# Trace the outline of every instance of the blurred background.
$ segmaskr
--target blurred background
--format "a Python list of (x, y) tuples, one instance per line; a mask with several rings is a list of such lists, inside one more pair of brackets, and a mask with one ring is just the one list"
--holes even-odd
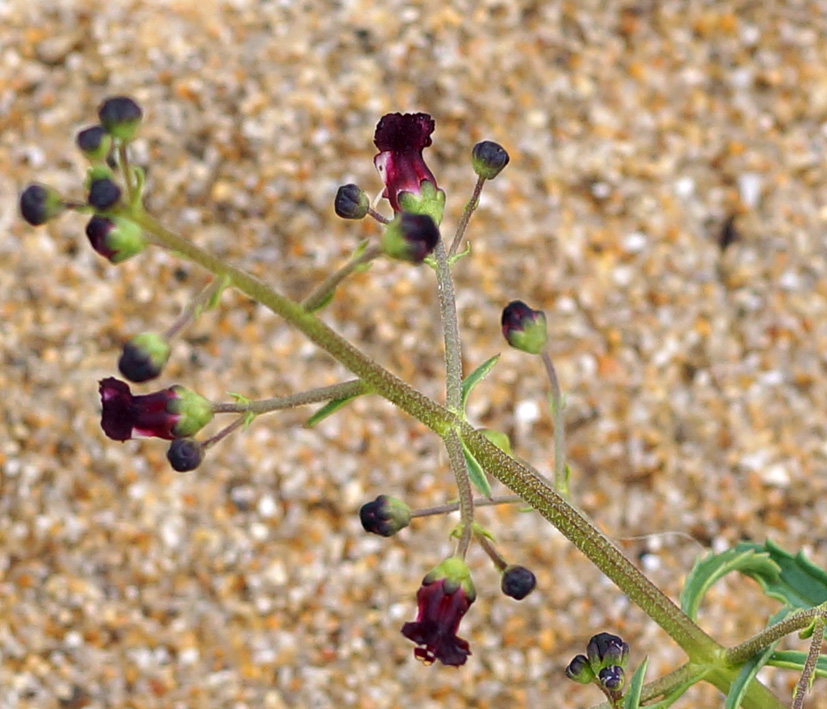
[[(166, 224), (299, 299), (346, 259), (361, 239), (379, 237), (377, 224), (340, 221), (331, 208), (337, 185), (354, 181), (374, 195), (382, 188), (372, 164), (374, 125), (386, 111), (427, 111), (438, 125), (425, 158), (449, 197), (443, 232), (450, 236), (475, 182), (469, 155), (474, 142), (489, 138), (506, 146), (512, 162), (486, 190), (468, 233), (473, 252), (455, 267), (466, 373), (498, 351), (504, 356), (469, 404), (474, 424), (508, 431), (516, 452), (545, 472), (552, 470), (552, 434), (540, 361), (507, 348), (498, 330), (501, 308), (515, 298), (547, 312), (554, 358), (565, 395), (574, 499), (674, 599), (697, 556), (746, 540), (772, 540), (827, 565), (827, 264), (825, 260), (827, 97), (825, 2), (359, 2), (6, 2), (0, 8), (0, 467), (0, 707), (586, 707), (601, 700), (597, 690), (567, 682), (562, 670), (597, 631), (620, 633), (632, 646), (632, 667), (648, 654), (652, 679), (682, 662), (681, 651), (541, 517), (511, 508), (478, 511), (506, 558), (534, 570), (539, 588), (520, 604), (500, 594), (498, 576), (479, 548), (470, 555), (478, 597), (459, 629), (474, 653), (464, 668), (422, 667), (399, 630), (414, 614), (421, 576), (451, 552), (454, 517), (421, 519), (390, 541), (364, 534), (356, 511), (382, 492), (419, 507), (444, 503), (456, 494), (439, 440), (376, 397), (362, 398), (312, 431), (301, 427), (311, 409), (268, 415), (215, 447), (197, 472), (172, 472), (159, 440), (111, 442), (100, 432), (97, 381), (113, 374), (122, 343), (136, 332), (165, 329), (207, 280), (204, 272), (154, 248), (116, 268), (91, 251), (78, 214), (32, 229), (17, 216), (18, 192), (35, 179), (82, 199), (85, 163), (72, 142), (106, 96), (128, 93), (142, 104), (146, 118), (133, 154), (148, 173), (147, 205)], [(179, 383), (218, 401), (275, 396), (345, 380), (348, 374), (265, 309), (230, 291), (177, 340), (165, 374), (140, 393)], [(322, 316), (333, 327), (428, 395), (443, 397), (443, 361), (433, 272), (382, 261), (344, 285)], [(729, 645), (756, 633), (776, 609), (747, 579), (732, 577), (712, 587), (700, 623)], [(675, 706), (721, 706), (717, 693), (698, 687)], [(765, 671), (762, 676), (787, 698), (797, 677)]]

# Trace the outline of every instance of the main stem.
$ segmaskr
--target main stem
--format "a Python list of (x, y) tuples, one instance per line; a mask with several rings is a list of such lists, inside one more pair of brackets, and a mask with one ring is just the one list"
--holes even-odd
[(301, 306), (250, 275), (209, 254), (192, 243), (167, 230), (149, 215), (126, 213), (129, 217), (162, 244), (217, 275), (226, 276), (233, 286), (285, 319), (366, 383), (373, 391), (387, 399), (443, 437), (452, 429), (457, 430), (461, 440), (487, 471), (536, 509), (568, 538), (634, 602), (656, 622), (697, 662), (717, 658), (723, 648), (704, 632), (626, 558), (619, 549), (547, 483), (495, 446), (490, 441), (453, 413), (422, 394), (377, 364)]

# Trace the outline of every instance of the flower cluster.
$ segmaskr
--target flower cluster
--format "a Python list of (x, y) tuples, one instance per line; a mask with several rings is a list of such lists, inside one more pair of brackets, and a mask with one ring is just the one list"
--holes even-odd
[(627, 664), (629, 655), (629, 645), (619, 637), (610, 633), (602, 632), (592, 637), (588, 643), (586, 655), (576, 655), (566, 668), (565, 673), (568, 678), (582, 684), (596, 684), (612, 702), (622, 697), (622, 691), (625, 684), (625, 668)]

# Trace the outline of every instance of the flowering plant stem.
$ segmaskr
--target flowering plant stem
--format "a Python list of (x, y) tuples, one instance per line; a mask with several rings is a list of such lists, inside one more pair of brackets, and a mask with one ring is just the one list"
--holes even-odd
[(369, 388), (358, 379), (280, 397), (276, 397), (254, 401), (243, 401), (215, 404), (211, 407), (214, 413), (248, 413), (261, 414), (316, 403), (355, 396), (369, 392)]
[[(486, 471), (517, 494), (557, 528), (623, 591), (625, 595), (666, 631), (694, 663), (709, 666), (708, 680), (725, 691), (737, 673), (737, 669), (721, 665), (725, 649), (711, 638), (625, 557), (620, 550), (582, 514), (545, 481), (497, 447), (458, 415), (458, 410), (444, 407), (410, 386), (364, 354), (298, 303), (286, 297), (253, 276), (210, 254), (189, 241), (168, 230), (139, 207), (121, 210), (121, 215), (134, 221), (157, 243), (178, 253), (216, 275), (225, 277), (231, 285), (279, 315), (360, 378), (367, 389), (384, 397), (444, 438), (450, 454), (462, 442)], [(764, 686), (757, 682), (750, 684), (742, 705), (748, 709), (768, 709), (783, 706)]]

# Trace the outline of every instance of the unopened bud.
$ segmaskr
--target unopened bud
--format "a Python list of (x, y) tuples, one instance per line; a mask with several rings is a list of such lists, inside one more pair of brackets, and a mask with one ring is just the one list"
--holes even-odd
[(148, 381), (159, 376), (170, 355), (170, 347), (168, 341), (162, 336), (155, 333), (148, 332), (136, 335), (125, 344), (118, 362), (119, 371), (127, 379), (136, 383)]
[(503, 311), (501, 319), (502, 332), (509, 345), (517, 349), (533, 354), (539, 354), (545, 346), (547, 335), (546, 317), (542, 311), (532, 309), (521, 301), (511, 301)]
[(390, 537), (409, 525), (411, 517), (410, 507), (402, 501), (394, 497), (382, 494), (378, 496), (375, 500), (362, 506), (360, 510), (360, 520), (365, 531), (385, 537)]
[(142, 251), (146, 245), (140, 227), (133, 222), (116, 216), (106, 218), (95, 214), (87, 224), (86, 233), (94, 250), (114, 264), (119, 263)]
[(604, 668), (599, 671), (597, 675), (598, 680), (603, 687), (613, 692), (619, 692), (623, 687), (625, 683), (625, 673), (622, 667), (612, 665)]
[(619, 636), (604, 632), (596, 635), (591, 638), (587, 647), (587, 654), (594, 671), (610, 666), (625, 667), (629, 653), (629, 646)]
[(383, 235), (381, 245), (384, 252), (390, 257), (414, 263), (421, 263), (434, 249), (440, 237), (439, 229), (434, 221), (430, 216), (423, 214), (413, 214), (401, 211), (387, 227)]
[(90, 161), (97, 162), (105, 160), (111, 148), (112, 142), (112, 136), (107, 133), (101, 125), (95, 125), (82, 130), (78, 134), (76, 138), (76, 143), (78, 147)]
[(358, 220), (364, 218), (367, 214), (370, 206), (370, 202), (366, 193), (354, 184), (348, 184), (339, 187), (334, 202), (335, 213), (341, 218)]
[(140, 106), (131, 98), (123, 96), (107, 98), (99, 108), (98, 114), (102, 127), (114, 137), (126, 142), (133, 139), (140, 125), (143, 115)]
[(488, 180), (492, 180), (503, 170), (510, 160), (508, 153), (501, 145), (491, 141), (482, 141), (474, 146), (472, 153), (472, 163), (474, 171), (481, 177)]
[(90, 184), (88, 198), (88, 203), (96, 209), (101, 211), (109, 209), (119, 201), (121, 196), (121, 189), (114, 181), (108, 178), (101, 178), (93, 180)]
[(46, 185), (36, 183), (27, 186), (20, 196), (19, 204), (21, 215), (31, 226), (40, 226), (62, 213), (65, 208), (60, 196), (56, 190)]
[(501, 579), (501, 589), (505, 595), (513, 598), (518, 601), (522, 600), (533, 591), (536, 586), (536, 578), (533, 572), (524, 566), (514, 565), (509, 565), (503, 572)]
[(205, 451), (203, 445), (198, 441), (192, 438), (177, 438), (172, 441), (167, 452), (167, 459), (174, 470), (178, 472), (186, 472), (194, 470), (201, 464), (205, 455)]
[(589, 684), (595, 681), (596, 677), (592, 669), (588, 659), (585, 655), (580, 654), (574, 657), (565, 670), (566, 677), (574, 681), (583, 684)]

